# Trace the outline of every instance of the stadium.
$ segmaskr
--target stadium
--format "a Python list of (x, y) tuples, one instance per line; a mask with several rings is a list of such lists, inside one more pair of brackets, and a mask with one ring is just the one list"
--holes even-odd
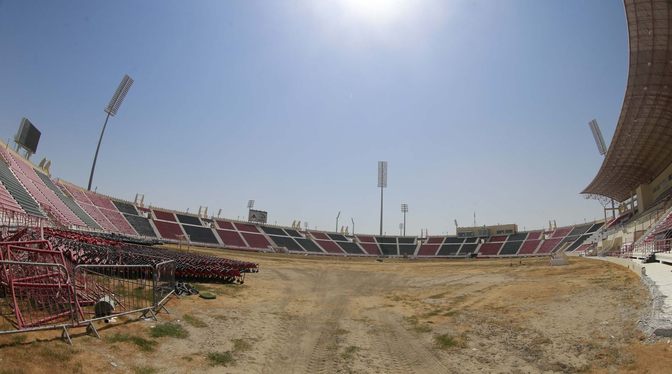
[[(107, 126), (120, 126), (140, 78), (125, 75), (104, 111), (104, 122), (86, 186), (82, 167), (58, 164), (90, 156), (88, 145), (75, 144), (76, 128), (46, 130), (26, 112), (14, 135), (15, 123), (4, 128), (0, 149), (0, 373), (101, 372), (158, 373), (168, 372), (293, 373), (550, 373), (597, 372), (666, 373), (672, 371), (672, 285), (672, 3), (668, 0), (623, 0), (628, 53), (625, 91), (612, 94), (622, 98), (612, 138), (607, 145), (595, 120), (581, 130), (591, 131), (603, 160), (574, 191), (596, 217), (589, 219), (567, 207), (574, 223), (550, 221), (529, 226), (497, 222), (501, 216), (513, 223), (526, 211), (544, 210), (544, 202), (533, 190), (542, 173), (526, 179), (515, 172), (533, 164), (498, 166), (503, 153), (487, 153), (472, 166), (466, 156), (454, 162), (478, 170), (474, 173), (444, 172), (468, 190), (487, 184), (504, 191), (509, 177), (526, 184), (520, 195), (529, 198), (486, 224), (460, 225), (434, 222), (447, 207), (432, 201), (426, 217), (410, 216), (428, 229), (406, 234), (409, 204), (401, 203), (402, 224), (389, 226), (391, 202), (384, 200), (388, 191), (388, 161), (378, 161), (377, 186), (371, 183), (373, 210), (355, 232), (355, 219), (341, 215), (339, 198), (314, 192), (309, 202), (338, 212), (334, 222), (293, 211), (291, 205), (275, 205), (282, 222), (272, 221), (274, 210), (255, 209), (256, 200), (248, 200), (246, 216), (221, 208), (216, 214), (204, 205), (190, 212), (166, 195), (207, 195), (207, 184), (223, 200), (234, 183), (271, 199), (292, 200), (296, 195), (259, 180), (244, 161), (263, 148), (259, 140), (240, 140), (248, 154), (228, 154), (223, 146), (201, 163), (181, 162), (185, 154), (199, 154), (215, 131), (188, 145), (177, 130), (166, 123), (159, 133), (143, 139), (127, 129), (122, 143), (103, 141)], [(309, 184), (319, 191), (335, 184), (358, 205), (364, 205), (358, 193), (343, 187), (343, 180), (359, 178), (358, 173), (330, 158), (325, 167), (283, 159), (278, 186)], [(165, 141), (157, 146), (171, 149), (155, 164), (122, 155)], [(563, 158), (545, 166), (561, 179), (572, 179), (562, 171), (574, 168), (571, 145), (562, 150)], [(410, 9), (375, 8), (376, 35), (397, 17)], [(308, 142), (295, 133), (296, 142), (281, 149), (329, 149), (315, 133)], [(153, 178), (162, 187), (129, 196), (128, 189)], [(491, 190), (478, 198), (484, 204), (498, 205), (503, 195)], [(279, 132), (293, 132), (289, 123), (276, 134), (265, 128), (269, 143), (282, 143)], [(527, 135), (513, 134), (521, 149), (536, 147)], [(417, 168), (409, 178), (425, 182), (431, 173)], [(352, 5), (358, 21), (372, 9)], [(489, 146), (481, 138), (467, 145), (482, 150)], [(354, 158), (368, 159), (369, 149), (356, 149)], [(181, 177), (190, 170), (200, 173), (198, 180)], [(274, 154), (268, 153), (257, 165), (271, 164)], [(238, 130), (227, 129), (226, 136), (237, 141)], [(114, 163), (122, 171), (106, 179)], [(0, 3), (0, 10), (17, 11), (13, 5)], [(243, 93), (235, 105), (248, 106)], [(6, 76), (14, 73), (0, 62)], [(324, 229), (307, 223), (319, 220)], [(73, 103), (65, 112), (79, 111)], [(12, 44), (3, 36), (0, 46)], [(375, 96), (386, 95), (374, 86)], [(390, 161), (390, 178), (396, 170)]]

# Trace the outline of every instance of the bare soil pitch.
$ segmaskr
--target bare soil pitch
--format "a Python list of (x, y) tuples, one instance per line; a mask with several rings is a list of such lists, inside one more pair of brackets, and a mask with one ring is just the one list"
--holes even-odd
[[(671, 345), (665, 340), (652, 344), (643, 344), (644, 337), (636, 328), (636, 321), (646, 313), (649, 295), (636, 276), (618, 265), (572, 257), (569, 266), (549, 267), (546, 259), (445, 261), (387, 260), (306, 257), (214, 251), (207, 251), (260, 263), (261, 273), (247, 276), (245, 285), (196, 285), (219, 295), (216, 300), (206, 300), (193, 296), (172, 299), (167, 306), (171, 314), (161, 314), (159, 323), (174, 321), (189, 332), (188, 338), (151, 337), (154, 321), (121, 322), (103, 327), (100, 340), (78, 333), (71, 348), (59, 340), (56, 332), (27, 335), (25, 340), (16, 336), (0, 337), (0, 373), (106, 372), (171, 373), (201, 372), (252, 373), (465, 373), (618, 372), (649, 373), (665, 372), (672, 364)], [(113, 339), (121, 333), (131, 340)]]

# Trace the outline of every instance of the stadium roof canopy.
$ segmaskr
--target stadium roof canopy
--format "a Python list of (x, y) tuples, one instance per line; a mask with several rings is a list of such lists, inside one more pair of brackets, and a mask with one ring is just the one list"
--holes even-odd
[(589, 186), (584, 189), (581, 193), (601, 195), (620, 201), (628, 199), (638, 186), (649, 183), (664, 171), (672, 162), (672, 40), (671, 35), (672, 13), (672, 0), (624, 0), (629, 36), (629, 72), (626, 91), (621, 112), (611, 144), (599, 172)]

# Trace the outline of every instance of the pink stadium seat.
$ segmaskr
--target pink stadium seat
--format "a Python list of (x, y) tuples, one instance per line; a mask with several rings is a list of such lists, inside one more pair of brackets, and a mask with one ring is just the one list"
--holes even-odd
[(158, 231), (161, 236), (165, 239), (179, 240), (183, 236), (185, 235), (181, 228), (179, 224), (175, 223), (162, 221), (154, 220), (154, 224)]
[[(435, 256), (440, 246), (439, 244), (422, 244), (420, 248), (417, 255), (420, 256)], [(443, 242), (443, 238), (439, 238), (442, 240)]]
[(175, 213), (170, 212), (162, 211), (155, 209), (153, 209), (154, 215), (157, 219), (161, 220), (166, 221), (176, 222), (176, 218), (174, 214)]
[[(263, 235), (259, 234), (254, 234), (246, 232), (241, 233), (245, 240), (251, 248), (255, 248), (266, 249), (271, 245), (268, 241)], [(236, 223), (235, 225), (237, 226), (240, 224)]]
[(315, 239), (326, 240), (331, 240), (325, 233), (321, 232), (310, 231), (310, 233)]
[(216, 223), (219, 228), (229, 230), (235, 230), (237, 229), (233, 226), (232, 222), (220, 220), (215, 220)]
[(83, 191), (91, 201), (95, 205), (100, 208), (104, 208), (110, 210), (116, 211), (118, 210), (114, 204), (112, 203), (110, 199), (106, 197), (96, 193), (89, 191)]
[(360, 242), (369, 243), (375, 243), (375, 240), (373, 236), (360, 235), (356, 235), (357, 239), (359, 239)]
[(535, 239), (531, 240), (529, 239), (524, 242), (523, 243), (518, 253), (520, 255), (533, 254), (541, 241), (540, 239)]
[(535, 231), (533, 232), (529, 232), (528, 237), (527, 235), (527, 240), (541, 239), (543, 231)]
[(251, 232), (258, 233), (259, 231), (256, 226), (249, 224), (240, 223), (236, 222), (237, 223), (234, 223), (236, 227), (239, 231)]
[(60, 185), (66, 192), (70, 194), (73, 198), (84, 211), (105, 230), (130, 235), (137, 235), (136, 231), (128, 222), (108, 197), (93, 192), (81, 190), (80, 188), (61, 182)]
[(345, 252), (334, 242), (330, 240), (316, 240), (317, 244), (329, 253), (342, 254)]
[(539, 254), (545, 253), (549, 253), (557, 246), (560, 241), (562, 241), (562, 237), (558, 238), (553, 238), (545, 240), (537, 251), (536, 253)]
[(508, 236), (504, 235), (502, 236), (494, 236), (490, 237), (488, 241), (491, 242), (502, 242), (506, 241), (507, 237)]
[(74, 225), (86, 228), (86, 224), (69, 209), (63, 202), (44, 182), (37, 174), (37, 172), (27, 162), (3, 147), (0, 147), (0, 153), (7, 162), (16, 177), (35, 200), (44, 208), (60, 223), (67, 226)]
[(573, 227), (561, 227), (563, 228), (558, 228), (551, 234), (551, 238), (563, 238), (568, 235), (571, 231)]
[(502, 242), (487, 242), (482, 244), (478, 252), (479, 256), (496, 256), (499, 252), (503, 244)]
[(16, 201), (2, 183), (0, 183), (0, 206), (4, 209), (8, 211), (20, 213), (24, 213), (23, 209)]
[(443, 243), (444, 239), (444, 237), (429, 237), (427, 241), (428, 244), (439, 244)]
[(359, 243), (362, 248), (364, 249), (367, 254), (372, 255), (380, 255), (381, 253), (379, 248), (377, 244), (373, 243)]
[(245, 243), (238, 232), (234, 231), (224, 230), (216, 230), (223, 243), (228, 246), (243, 247), (248, 247)]

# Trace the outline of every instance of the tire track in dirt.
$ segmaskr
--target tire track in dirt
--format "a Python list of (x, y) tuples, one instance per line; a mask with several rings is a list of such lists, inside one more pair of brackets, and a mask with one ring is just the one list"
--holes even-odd
[(423, 346), (418, 339), (418, 338), (405, 329), (400, 321), (394, 319), (390, 314), (380, 310), (377, 314), (377, 319), (382, 324), (377, 330), (376, 338), (379, 338), (378, 344), (385, 348), (385, 354), (392, 365), (386, 366), (385, 369), (390, 372), (399, 373), (446, 373), (451, 371), (432, 353), (432, 348)]
[(283, 288), (283, 297), (270, 308), (272, 308), (268, 315), (274, 317), (266, 319), (262, 328), (267, 333), (270, 343), (260, 356), (264, 358), (263, 364), (261, 370), (262, 373), (272, 374), (280, 372), (291, 372), (291, 363), (297, 353), (295, 347), (292, 342), (300, 328), (298, 319), (292, 316), (287, 309), (291, 301), (295, 300), (297, 295), (301, 294), (302, 291), (297, 290), (297, 284), (302, 284), (296, 278), (296, 274), (293, 270), (277, 269), (271, 270), (282, 280)]

